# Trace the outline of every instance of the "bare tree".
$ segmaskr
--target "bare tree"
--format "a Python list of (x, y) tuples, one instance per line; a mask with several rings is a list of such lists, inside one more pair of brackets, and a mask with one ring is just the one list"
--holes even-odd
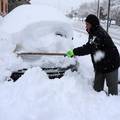
[(96, 13), (97, 9), (97, 3), (96, 2), (93, 2), (89, 3), (85, 3), (80, 6), (78, 12), (79, 17), (85, 17), (89, 14), (98, 14)]
[(113, 7), (111, 11), (111, 18), (116, 21), (116, 24), (119, 25), (120, 25), (120, 6), (115, 6), (117, 7)]

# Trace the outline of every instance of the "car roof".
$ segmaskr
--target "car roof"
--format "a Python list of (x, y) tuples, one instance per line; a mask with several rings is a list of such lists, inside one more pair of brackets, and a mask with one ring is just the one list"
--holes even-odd
[(43, 22), (58, 22), (62, 24), (63, 23), (67, 25), (68, 26), (70, 26), (70, 22), (68, 18), (65, 15), (55, 8), (49, 6), (43, 5), (22, 5), (16, 8), (12, 11), (6, 16), (5, 16), (3, 21), (2, 28), (3, 30), (9, 33), (16, 33), (24, 29), (28, 26), (34, 23)]

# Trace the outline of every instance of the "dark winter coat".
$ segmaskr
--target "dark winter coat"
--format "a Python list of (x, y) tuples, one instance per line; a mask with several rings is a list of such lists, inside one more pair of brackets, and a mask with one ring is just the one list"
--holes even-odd
[[(119, 68), (120, 64), (120, 57), (117, 49), (111, 38), (105, 30), (100, 26), (96, 26), (93, 30), (92, 29), (90, 34), (89, 32), (89, 39), (87, 43), (81, 47), (75, 48), (73, 51), (75, 55), (81, 56), (91, 54), (91, 56), (94, 68), (96, 72), (103, 73), (108, 73), (113, 71)], [(100, 59), (96, 60), (97, 58), (96, 59), (97, 55), (96, 57), (97, 53), (100, 58), (99, 52), (103, 54), (102, 55)]]

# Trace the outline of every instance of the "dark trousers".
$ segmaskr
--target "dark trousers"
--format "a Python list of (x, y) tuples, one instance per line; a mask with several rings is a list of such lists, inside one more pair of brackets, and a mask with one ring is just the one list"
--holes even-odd
[(98, 92), (103, 91), (104, 87), (104, 82), (106, 78), (106, 82), (108, 87), (108, 94), (114, 95), (118, 95), (118, 69), (114, 71), (109, 73), (101, 74), (103, 73), (97, 73), (96, 71), (95, 75), (94, 86), (93, 86), (96, 91)]

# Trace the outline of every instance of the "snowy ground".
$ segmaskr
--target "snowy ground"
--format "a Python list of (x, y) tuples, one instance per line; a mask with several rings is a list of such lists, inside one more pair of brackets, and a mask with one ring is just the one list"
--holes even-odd
[[(63, 78), (59, 79), (52, 80), (48, 79), (48, 78), (44, 71), (43, 71), (39, 68), (34, 68), (30, 69), (16, 82), (15, 83), (11, 82), (1, 82), (0, 85), (0, 92), (1, 90), (0, 99), (0, 120), (35, 120), (41, 120), (39, 119), (46, 120), (80, 120), (78, 119), (85, 120), (114, 120), (112, 119), (119, 120), (120, 118), (119, 114), (120, 102), (120, 96), (109, 96), (109, 97), (103, 92), (98, 93), (94, 91), (92, 87), (92, 83), (94, 76), (93, 68), (92, 67), (92, 62), (91, 64), (89, 55), (84, 57), (80, 57), (78, 58), (80, 63), (79, 71), (77, 72), (72, 73), (71, 71), (68, 71)], [(76, 39), (74, 43), (76, 47), (80, 41), (80, 39), (82, 39), (81, 44), (83, 44), (87, 38), (84, 34), (80, 34), (75, 32), (75, 37)]]
[[(71, 71), (67, 71), (64, 77), (60, 79), (51, 80), (47, 77), (46, 73), (39, 68), (40, 67), (35, 67), (28, 70), (18, 81), (14, 82), (3, 81), (1, 77), (0, 78), (1, 83), (0, 84), (0, 92), (1, 90), (0, 99), (0, 120), (111, 120), (115, 119), (116, 120), (120, 120), (120, 96), (108, 96), (103, 92), (98, 93), (93, 90), (92, 85), (94, 78), (94, 72), (92, 64), (89, 56), (82, 57), (78, 57), (79, 62), (80, 64), (78, 72), (71, 73)], [(21, 63), (21, 60), (16, 59), (16, 55), (12, 54), (12, 49), (14, 48), (14, 44), (8, 41), (1, 39), (0, 52), (0, 67), (3, 68), (6, 64), (10, 63), (8, 67), (14, 70), (12, 62), (18, 63), (19, 60), (19, 65), (14, 66), (14, 67), (18, 68)], [(86, 42), (88, 37), (86, 34), (77, 32), (74, 31), (74, 47), (80, 46)], [(8, 74), (10, 74), (8, 69), (4, 74), (0, 69), (1, 76)], [(1, 32), (1, 35), (7, 36), (6, 39), (10, 39), (9, 36)], [(10, 51), (6, 55), (6, 51)], [(107, 88), (105, 85), (105, 91)], [(120, 52), (120, 48), (118, 47), (118, 48)], [(5, 61), (4, 63), (3, 65), (3, 61)]]

